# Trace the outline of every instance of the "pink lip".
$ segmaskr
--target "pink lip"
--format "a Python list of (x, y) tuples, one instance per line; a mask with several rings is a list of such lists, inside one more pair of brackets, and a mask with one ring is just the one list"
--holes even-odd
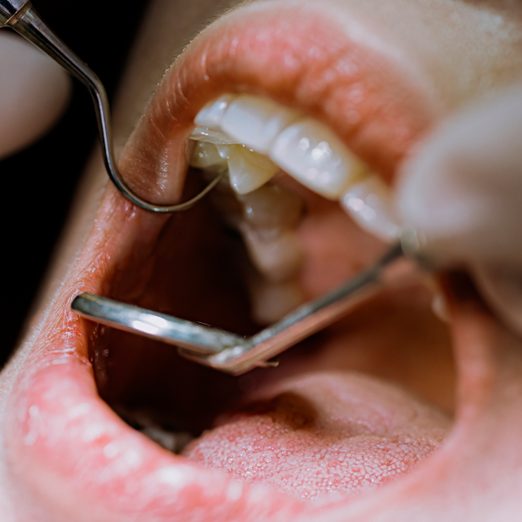
[[(164, 451), (143, 436), (129, 429), (97, 395), (87, 351), (92, 328), (69, 311), (71, 299), (82, 290), (102, 294), (126, 257), (145, 257), (166, 219), (135, 210), (109, 186), (97, 213), (95, 225), (55, 302), (50, 305), (45, 327), (37, 336), (31, 356), (22, 364), (8, 408), (7, 439), (10, 478), (22, 488), (18, 501), (22, 507), (24, 494), (49, 507), (43, 514), (29, 511), (25, 520), (123, 521), (133, 519), (160, 520), (191, 520), (196, 509), (203, 507), (205, 520), (291, 519), (311, 508), (266, 486), (244, 484), (216, 471), (210, 471)], [(166, 77), (126, 151), (122, 164), (126, 172), (148, 180), (159, 173), (176, 180), (175, 192), (179, 189), (183, 139), (199, 107), (222, 92), (239, 91), (259, 92), (304, 109), (330, 124), (360, 154), (389, 174), (420, 133), (428, 127), (433, 117), (421, 97), (382, 57), (350, 41), (330, 22), (304, 9), (299, 13), (272, 8), (259, 11), (255, 19), (233, 15), (201, 35)], [(149, 238), (137, 250), (135, 238)], [(168, 158), (166, 171), (157, 167)], [(346, 120), (348, 106), (354, 119)], [(355, 85), (364, 93), (355, 97)]]
[(393, 178), (395, 167), (418, 139), (434, 122), (439, 113), (431, 96), (421, 89), (413, 77), (365, 44), (353, 41), (331, 20), (313, 8), (277, 8), (267, 3), (248, 16), (241, 10), (230, 14), (206, 30), (175, 63), (157, 91), (138, 130), (133, 137), (123, 164), (128, 179), (141, 188), (147, 180), (161, 180), (163, 196), (169, 199), (178, 194), (186, 171), (184, 143), (195, 116), (202, 106), (223, 93), (247, 92), (265, 95), (290, 106), (294, 106), (329, 125), (353, 150), (387, 179)]

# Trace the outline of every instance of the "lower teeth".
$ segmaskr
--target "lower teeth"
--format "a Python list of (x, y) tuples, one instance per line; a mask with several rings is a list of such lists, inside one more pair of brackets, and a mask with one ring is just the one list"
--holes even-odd
[(134, 412), (120, 415), (129, 425), (165, 449), (178, 454), (184, 450), (187, 445), (195, 439), (193, 435), (184, 431), (174, 431), (161, 426), (155, 421), (145, 412)]
[(261, 324), (270, 324), (279, 320), (304, 302), (304, 296), (299, 284), (294, 280), (287, 281), (279, 283), (274, 283), (264, 280), (255, 273), (248, 278), (248, 285), (250, 290), (252, 311), (252, 315), (255, 321)]
[(304, 301), (296, 279), (303, 261), (303, 253), (296, 232), (304, 213), (304, 202), (298, 195), (288, 189), (270, 182), (259, 189), (247, 195), (238, 196), (227, 183), (221, 185), (212, 195), (212, 201), (225, 222), (240, 234), (246, 247), (251, 266), (246, 269), (253, 319), (262, 324), (267, 324), (278, 320)]

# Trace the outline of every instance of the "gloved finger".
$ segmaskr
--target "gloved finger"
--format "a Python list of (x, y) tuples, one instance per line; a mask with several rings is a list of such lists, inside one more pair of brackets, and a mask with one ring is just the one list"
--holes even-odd
[(62, 68), (41, 52), (15, 35), (2, 31), (0, 35), (0, 159), (22, 148), (43, 134), (55, 121), (65, 108), (70, 88), (70, 83), (66, 73)]
[(397, 193), (397, 204), (404, 223), (421, 233), (424, 253), (441, 264), (467, 266), (475, 278), (485, 297), (499, 314), (522, 333), (522, 235), (520, 230), (522, 222), (522, 85), (516, 85), (488, 100), (469, 108), (441, 126), (421, 145), (404, 167)]
[(485, 299), (491, 306), (504, 320), (508, 324), (517, 332), (522, 334), (522, 269), (519, 267), (515, 268), (511, 268), (504, 266), (498, 266), (478, 265), (473, 270), (474, 277)]

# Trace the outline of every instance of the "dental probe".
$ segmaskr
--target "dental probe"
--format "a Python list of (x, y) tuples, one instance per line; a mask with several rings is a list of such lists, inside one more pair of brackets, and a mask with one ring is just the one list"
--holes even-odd
[(105, 165), (110, 179), (123, 196), (137, 206), (147, 211), (158, 213), (169, 213), (188, 209), (200, 200), (217, 185), (223, 175), (216, 176), (201, 192), (191, 199), (181, 203), (165, 205), (154, 204), (139, 197), (126, 183), (117, 167), (114, 154), (111, 127), (109, 102), (104, 86), (95, 73), (83, 62), (48, 28), (38, 15), (29, 0), (0, 0), (0, 29), (5, 27), (13, 29), (26, 40), (42, 50), (86, 86), (92, 97), (96, 114)]
[[(274, 366), (270, 359), (311, 335), (325, 328), (345, 316), (357, 305), (387, 286), (403, 284), (403, 278), (397, 274), (396, 263), (406, 257), (414, 260), (417, 267), (428, 268), (427, 262), (418, 255), (415, 236), (405, 235), (403, 241), (396, 243), (375, 263), (331, 292), (312, 302), (304, 304), (274, 324), (247, 338), (222, 330), (207, 327), (196, 323), (92, 294), (84, 293), (74, 299), (72, 309), (87, 319), (122, 330), (142, 335), (177, 346), (180, 354), (193, 361), (233, 375), (240, 375), (260, 366)], [(411, 269), (406, 273), (411, 277)]]

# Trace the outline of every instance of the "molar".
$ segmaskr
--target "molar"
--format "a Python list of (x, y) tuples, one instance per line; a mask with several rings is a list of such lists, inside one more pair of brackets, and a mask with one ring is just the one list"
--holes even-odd
[(271, 324), (277, 322), (290, 312), (295, 309), (304, 302), (304, 295), (298, 282), (292, 279), (287, 281), (279, 282), (271, 282), (256, 274), (251, 274), (248, 280), (252, 311), (252, 315), (257, 322), (261, 324)]
[(249, 194), (240, 196), (239, 199), (242, 205), (244, 220), (256, 229), (270, 230), (279, 229), (284, 230), (295, 229), (298, 225), (304, 213), (304, 203), (302, 198), (294, 192), (288, 189), (282, 187), (274, 183), (268, 183), (261, 188)]
[(226, 168), (227, 162), (222, 158), (216, 145), (203, 141), (196, 142), (194, 147), (190, 161), (190, 165), (194, 167), (209, 170), (221, 170)]
[(249, 257), (252, 263), (263, 276), (267, 280), (273, 282), (281, 282), (289, 279), (295, 276), (301, 267), (303, 259), (303, 252), (298, 237), (294, 231), (290, 231), (274, 230), (269, 233), (254, 229), (243, 222), (239, 227), (243, 240), (248, 250)]

